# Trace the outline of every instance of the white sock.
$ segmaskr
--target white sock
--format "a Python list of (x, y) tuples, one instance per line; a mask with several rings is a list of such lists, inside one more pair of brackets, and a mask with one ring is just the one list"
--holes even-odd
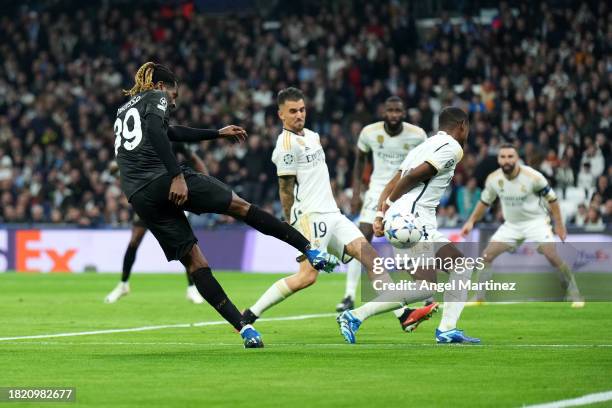
[(361, 275), (361, 271), (362, 265), (357, 259), (354, 259), (349, 262), (347, 274), (346, 279), (346, 284), (345, 297), (351, 297), (354, 301), (356, 298), (356, 292), (359, 281)]
[(465, 270), (462, 274), (455, 271), (450, 272), (449, 281), (450, 282), (454, 281), (456, 286), (455, 290), (447, 290), (444, 294), (444, 305), (442, 317), (438, 329), (441, 331), (446, 331), (454, 329), (457, 327), (457, 322), (461, 314), (466, 302), (468, 293), (468, 289), (459, 289), (459, 282), (464, 282), (469, 281), (473, 270)]
[(287, 285), (285, 279), (283, 278), (274, 283), (257, 301), (250, 309), (255, 315), (259, 317), (263, 312), (278, 303), (282, 301), (293, 293)]
[[(373, 300), (350, 312), (362, 321), (374, 315), (393, 310), (398, 318), (402, 315), (404, 310), (403, 305), (426, 299), (434, 294), (434, 291), (426, 290), (417, 289), (394, 294), (394, 297), (400, 297), (404, 300), (400, 302), (382, 301)], [(389, 294), (383, 294), (376, 299), (382, 300), (385, 298), (389, 299), (390, 298)]]
[(403, 314), (406, 308), (407, 307), (404, 307), (399, 309), (393, 310), (393, 312), (397, 318), (400, 318)]
[(397, 302), (381, 302), (373, 301), (364, 304), (358, 308), (351, 311), (351, 314), (360, 320), (363, 321), (372, 316), (392, 310), (399, 309), (403, 307), (403, 303)]

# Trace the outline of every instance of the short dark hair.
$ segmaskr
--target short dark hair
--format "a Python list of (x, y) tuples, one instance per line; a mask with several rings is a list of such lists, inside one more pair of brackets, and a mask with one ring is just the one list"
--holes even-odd
[(294, 101), (305, 100), (304, 95), (300, 89), (293, 87), (288, 87), (278, 92), (277, 98), (277, 102), (278, 106), (283, 105), (287, 101)]
[(442, 110), (439, 116), (439, 129), (453, 129), (458, 126), (462, 122), (469, 122), (469, 118), (466, 112), (459, 108), (451, 106), (452, 107), (447, 107)]
[(515, 150), (518, 154), (518, 150), (517, 147), (513, 144), (508, 142), (504, 142), (506, 143), (502, 143), (499, 147), (499, 150), (506, 148), (510, 148)]
[(402, 99), (399, 96), (395, 95), (391, 95), (393, 96), (389, 96), (385, 101), (385, 103), (401, 103), (403, 106), (404, 104), (404, 103)]

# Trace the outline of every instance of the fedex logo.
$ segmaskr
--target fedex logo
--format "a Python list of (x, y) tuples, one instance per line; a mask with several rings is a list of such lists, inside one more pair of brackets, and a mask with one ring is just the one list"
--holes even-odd
[(53, 232), (48, 233), (50, 236), (43, 237), (43, 233), (39, 230), (20, 230), (15, 232), (15, 250), (16, 254), (15, 265), (15, 269), (19, 272), (72, 272), (70, 263), (78, 252), (76, 247), (65, 246), (66, 242), (58, 242), (52, 239)]

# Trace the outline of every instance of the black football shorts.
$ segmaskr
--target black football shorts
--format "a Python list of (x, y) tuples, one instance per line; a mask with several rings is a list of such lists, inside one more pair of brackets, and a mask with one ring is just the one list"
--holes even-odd
[(178, 207), (168, 199), (171, 182), (170, 176), (166, 175), (159, 177), (132, 195), (131, 204), (136, 212), (156, 238), (163, 250), (168, 260), (179, 260), (185, 256), (197, 241), (192, 229), (183, 211), (188, 211), (196, 214), (207, 213), (226, 213), (232, 200), (232, 191), (230, 187), (213, 177), (201, 174), (194, 171), (184, 170), (183, 172), (188, 190), (188, 200), (182, 207)]

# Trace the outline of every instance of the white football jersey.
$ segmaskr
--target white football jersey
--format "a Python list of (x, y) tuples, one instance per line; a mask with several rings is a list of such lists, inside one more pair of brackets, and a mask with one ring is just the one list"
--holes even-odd
[(367, 153), (372, 152), (373, 160), (373, 169), (369, 189), (376, 190), (382, 190), (393, 176), (409, 152), (416, 146), (420, 144), (427, 139), (426, 132), (421, 128), (405, 122), (403, 122), (403, 129), (401, 133), (391, 137), (386, 131), (384, 127), (384, 122), (380, 121), (364, 127), (359, 136), (357, 146), (363, 152)]
[(414, 212), (417, 207), (424, 209), (426, 213), (435, 215), (435, 211), (443, 194), (450, 183), (454, 174), (456, 166), (463, 156), (463, 150), (461, 146), (453, 137), (440, 130), (437, 134), (427, 139), (427, 140), (410, 151), (400, 167), (403, 176), (421, 164), (427, 162), (437, 169), (437, 173), (429, 180), (418, 185), (404, 195), (400, 199), (411, 206), (410, 211)]
[(526, 165), (519, 165), (519, 173), (512, 179), (507, 179), (501, 168), (493, 172), (487, 177), (484, 188), (481, 194), (481, 201), (488, 205), (492, 205), (496, 198), (500, 198), (503, 215), (506, 222), (511, 223), (518, 223), (540, 219), (548, 219), (548, 208), (543, 199), (549, 202), (556, 201), (556, 196), (545, 177), (541, 173)]
[(294, 220), (302, 214), (313, 213), (323, 213), (340, 212), (333, 195), (323, 149), (320, 142), (320, 135), (304, 127), (303, 136), (284, 129), (282, 133), (278, 136), (277, 143), (272, 155), (272, 161), (276, 164), (278, 176), (292, 175), (296, 176), (296, 184), (294, 192), (295, 198), (291, 213), (291, 219)]

